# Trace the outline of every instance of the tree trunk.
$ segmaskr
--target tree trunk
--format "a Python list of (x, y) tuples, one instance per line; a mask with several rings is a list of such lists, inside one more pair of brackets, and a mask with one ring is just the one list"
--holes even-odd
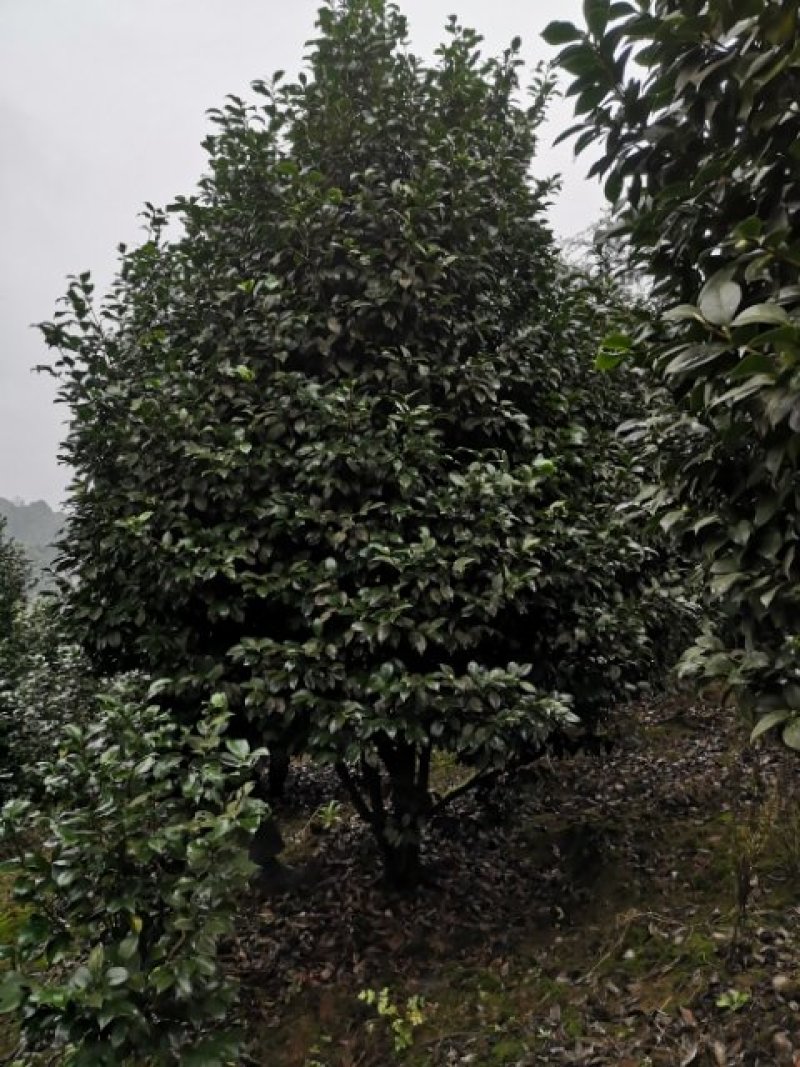
[(391, 844), (384, 839), (381, 843), (383, 857), (384, 873), (387, 882), (391, 887), (402, 891), (411, 890), (419, 884), (422, 873), (419, 836), (417, 832), (415, 839), (402, 842), (398, 844)]
[(394, 741), (385, 736), (377, 742), (379, 756), (389, 782), (388, 807), (384, 800), (381, 770), (363, 760), (357, 773), (342, 762), (337, 765), (337, 771), (362, 819), (370, 826), (381, 851), (385, 880), (394, 888), (404, 890), (412, 889), (419, 883), (422, 872), (420, 847), (423, 828), (431, 808), (429, 790), (430, 748), (419, 750), (414, 744)]
[(290, 755), (289, 750), (272, 744), (270, 748), (268, 771), (268, 796), (272, 799), (279, 799), (283, 797), (290, 768)]
[(389, 774), (391, 805), (387, 826), (391, 840), (384, 839), (381, 843), (384, 859), (385, 874), (388, 882), (397, 889), (409, 889), (418, 884), (422, 872), (420, 850), (422, 831), (430, 806), (430, 799), (428, 791), (429, 752), (426, 748), (420, 753), (414, 744), (396, 743), (382, 747), (381, 756)]

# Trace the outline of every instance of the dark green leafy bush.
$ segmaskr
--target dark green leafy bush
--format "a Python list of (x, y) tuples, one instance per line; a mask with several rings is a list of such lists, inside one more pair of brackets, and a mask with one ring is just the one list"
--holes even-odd
[(30, 581), (30, 569), (22, 548), (5, 534), (6, 520), (0, 516), (0, 656), (4, 645), (11, 637), (17, 612), (23, 604)]
[(57, 606), (50, 599), (39, 597), (17, 612), (11, 634), (0, 652), (0, 798), (14, 794), (29, 795), (42, 785), (37, 764), (55, 758), (66, 724), (79, 723), (89, 715), (99, 683), (92, 675), (89, 662), (76, 643), (67, 641), (60, 625)]
[(62, 561), (77, 580), (65, 588), (67, 617), (97, 666), (176, 675), (173, 694), (191, 714), (197, 695), (221, 687), (258, 742), (301, 747), (334, 764), (378, 838), (390, 875), (404, 881), (417, 873), (421, 826), (435, 808), (428, 784), (432, 750), (444, 748), (489, 773), (578, 714), (590, 718), (652, 673), (657, 656), (641, 603), (657, 591), (661, 560), (614, 511), (638, 476), (613, 429), (639, 396), (634, 378), (627, 394), (592, 370), (593, 334), (617, 315), (588, 281), (563, 271), (542, 216), (550, 184), (530, 181), (529, 169), (550, 84), (539, 77), (530, 107), (518, 103), (518, 41), (498, 59), (481, 59), (478, 36), (453, 22), (432, 67), (407, 51), (405, 22), (393, 5), (371, 0), (323, 6), (309, 76), (256, 84), (260, 107), (230, 97), (207, 144), (211, 167), (195, 196), (149, 212), (150, 240), (124, 256), (110, 297), (95, 311), (90, 276), (76, 277), (55, 320), (43, 326), (46, 340), (62, 352), (55, 368), (72, 420), (64, 455), (76, 471)]
[(725, 682), (762, 716), (757, 731), (780, 724), (786, 743), (800, 749), (800, 640), (798, 478), (800, 451), (800, 52), (800, 17), (796, 0), (648, 1), (637, 4), (586, 0), (586, 29), (554, 22), (544, 34), (549, 43), (564, 46), (558, 61), (571, 76), (579, 123), (563, 135), (577, 135), (576, 150), (595, 144), (601, 152), (591, 172), (605, 177), (607, 197), (615, 204), (616, 233), (624, 237), (633, 260), (650, 276), (663, 313), (657, 329), (639, 333), (640, 348), (664, 378), (676, 407), (660, 412), (649, 422), (646, 461), (662, 479), (650, 502), (663, 527), (683, 536), (704, 561), (709, 598), (727, 617), (716, 633), (707, 633), (687, 659), (687, 669)]
[(5, 870), (15, 878), (15, 894), (31, 911), (15, 944), (4, 947), (10, 966), (0, 982), (0, 1012), (18, 1014), (28, 1055), (41, 1046), (59, 1054), (59, 1063), (85, 1067), (126, 1063), (207, 1067), (236, 1062), (237, 1035), (220, 1027), (235, 997), (235, 987), (223, 975), (216, 955), (220, 939), (231, 933), (235, 904), (252, 871), (245, 847), (262, 814), (263, 804), (250, 798), (244, 784), (256, 756), (243, 741), (230, 739), (226, 732), (229, 717), (220, 696), (195, 730), (182, 729), (158, 706), (127, 699), (124, 691), (103, 696), (88, 726), (67, 725), (58, 755), (41, 768), (43, 801), (38, 808), (22, 797), (9, 800), (0, 812)]

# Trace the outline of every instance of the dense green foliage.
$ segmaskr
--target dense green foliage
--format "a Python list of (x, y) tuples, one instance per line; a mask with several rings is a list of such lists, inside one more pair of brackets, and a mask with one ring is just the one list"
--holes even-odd
[(19, 1013), (27, 1052), (42, 1046), (59, 1054), (58, 1062), (83, 1067), (136, 1063), (213, 1067), (236, 1060), (236, 1035), (218, 1028), (235, 997), (235, 989), (222, 973), (217, 960), (218, 941), (231, 931), (234, 908), (251, 870), (245, 846), (264, 809), (242, 785), (256, 756), (243, 741), (228, 739), (224, 698), (218, 697), (195, 732), (180, 728), (159, 707), (138, 701), (119, 690), (102, 697), (87, 726), (67, 725), (58, 752), (40, 766), (42, 808), (19, 796), (0, 809), (1, 846), (9, 859), (2, 868), (15, 876), (15, 896), (31, 910), (15, 944), (4, 947), (11, 966), (0, 982), (0, 1014)]
[(0, 797), (18, 793), (28, 795), (37, 789), (39, 781), (38, 763), (55, 758), (65, 725), (81, 721), (88, 713), (99, 685), (80, 649), (75, 643), (66, 641), (61, 629), (55, 604), (39, 597), (17, 612), (12, 630), (5, 643), (0, 645)]
[(22, 550), (18, 543), (7, 536), (5, 520), (0, 516), (0, 656), (4, 643), (11, 639), (17, 614), (24, 602), (29, 580), (29, 567)]
[(24, 610), (29, 581), (29, 566), (19, 545), (6, 536), (5, 520), (0, 516), (0, 797), (7, 786), (4, 781), (16, 765), (10, 751), (14, 717), (11, 711), (9, 696), (18, 672), (18, 663), (21, 650), (18, 639), (21, 614)]
[(195, 196), (149, 212), (150, 240), (124, 256), (110, 297), (96, 309), (88, 273), (72, 280), (63, 309), (44, 328), (72, 419), (64, 455), (75, 471), (62, 562), (77, 579), (64, 587), (68, 620), (97, 665), (107, 669), (140, 668), (177, 679), (172, 694), (192, 713), (197, 696), (221, 687), (256, 743), (302, 746), (337, 769), (378, 839), (390, 874), (401, 880), (416, 873), (421, 826), (437, 805), (428, 788), (431, 753), (438, 746), (473, 764), (478, 778), (535, 748), (575, 713), (589, 720), (656, 670), (668, 599), (659, 583), (664, 564), (614, 510), (637, 482), (629, 454), (613, 432), (620, 418), (637, 410), (638, 385), (605, 381), (592, 370), (593, 332), (615, 326), (620, 308), (603, 288), (562, 268), (542, 218), (549, 186), (528, 175), (550, 84), (539, 78), (530, 107), (517, 102), (518, 41), (499, 59), (481, 59), (478, 36), (453, 22), (432, 67), (409, 54), (403, 17), (382, 0), (353, 0), (322, 7), (308, 76), (256, 84), (260, 107), (233, 98), (213, 116), (218, 131), (206, 141), (211, 165)]
[[(664, 527), (678, 531), (700, 551), (706, 567), (710, 597), (721, 605), (728, 619), (717, 634), (707, 634), (686, 662), (707, 677), (722, 678), (764, 715), (757, 730), (781, 723), (785, 742), (800, 749), (800, 589), (798, 466), (800, 462), (800, 84), (800, 22), (796, 0), (645, 0), (637, 5), (586, 0), (586, 30), (561, 22), (551, 24), (544, 35), (551, 44), (565, 45), (558, 61), (574, 78), (570, 87), (581, 121), (565, 135), (578, 134), (576, 149), (598, 144), (601, 153), (591, 172), (606, 176), (605, 188), (634, 262), (649, 274), (664, 312), (656, 333), (643, 331), (638, 338), (648, 358), (662, 372), (678, 410), (651, 421), (648, 458), (663, 480), (652, 501)], [(629, 342), (617, 345), (618, 358)]]

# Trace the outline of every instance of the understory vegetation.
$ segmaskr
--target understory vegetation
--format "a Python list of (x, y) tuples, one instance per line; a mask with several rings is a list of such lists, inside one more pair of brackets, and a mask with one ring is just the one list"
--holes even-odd
[(89, 272), (76, 276), (44, 333), (69, 421), (62, 457), (73, 472), (54, 593), (33, 596), (24, 558), (0, 526), (0, 1020), (0, 1057), (14, 1064), (335, 1067), (339, 1065), (792, 1063), (800, 1051), (796, 880), (800, 869), (800, 804), (795, 783), (800, 716), (796, 588), (800, 219), (800, 31), (795, 4), (772, 0), (585, 2), (586, 27), (556, 21), (545, 30), (577, 104), (576, 149), (596, 148), (612, 214), (579, 264), (560, 249), (545, 220), (556, 181), (534, 177), (539, 130), (557, 80), (543, 67), (524, 96), (518, 38), (496, 59), (481, 55), (481, 37), (452, 18), (432, 62), (413, 56), (402, 12), (386, 0), (333, 0), (322, 7), (303, 73), (253, 83), (254, 102), (232, 97), (211, 115), (207, 170), (194, 193), (146, 210), (147, 240), (121, 254), (111, 291), (97, 299)]

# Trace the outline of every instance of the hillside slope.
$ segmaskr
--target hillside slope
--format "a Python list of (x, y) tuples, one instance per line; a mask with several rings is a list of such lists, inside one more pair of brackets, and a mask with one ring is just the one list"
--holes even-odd
[(63, 527), (64, 517), (62, 513), (55, 511), (45, 502), (40, 500), (30, 503), (0, 497), (0, 517), (7, 519), (6, 533), (21, 544), (32, 564), (36, 587), (40, 589), (48, 585), (47, 570), (51, 565), (55, 557), (54, 543)]

